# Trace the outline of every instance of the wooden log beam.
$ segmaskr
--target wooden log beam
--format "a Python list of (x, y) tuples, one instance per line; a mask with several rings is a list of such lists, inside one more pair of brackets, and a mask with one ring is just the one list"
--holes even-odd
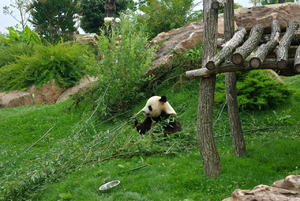
[(297, 47), (299, 48), (297, 48), (294, 60), (295, 60), (294, 63), (294, 71), (298, 73), (300, 73), (300, 46)]
[(299, 27), (299, 25), (296, 21), (292, 20), (294, 21), (290, 21), (285, 33), (279, 44), (276, 54), (277, 58), (277, 65), (279, 69), (285, 69), (287, 65), (288, 55), (288, 49), (291, 44), (291, 42), (296, 33), (296, 32)]
[(273, 20), (272, 24), (271, 25), (272, 31), (270, 41), (266, 43), (261, 45), (255, 53), (253, 57), (250, 59), (250, 63), (249, 63), (252, 68), (259, 68), (259, 66), (263, 63), (267, 56), (269, 54), (274, 51), (278, 44), (280, 35), (280, 30), (281, 32), (280, 26), (280, 22), (277, 20)]
[(261, 24), (257, 24), (251, 29), (250, 36), (241, 47), (236, 50), (233, 54), (232, 58), (232, 62), (237, 65), (241, 64), (251, 53), (257, 46), (259, 43), (261, 37), (264, 30), (263, 26)]
[(225, 5), (226, 1), (227, 0), (214, 0), (212, 3), (211, 8), (217, 10), (223, 9)]
[(241, 27), (234, 35), (229, 41), (224, 44), (222, 50), (212, 58), (210, 59), (206, 65), (206, 68), (210, 70), (212, 70), (219, 66), (222, 62), (226, 60), (230, 54), (234, 51), (236, 47), (242, 43), (244, 37), (247, 32), (245, 28)]
[[(220, 66), (214, 70), (210, 71), (206, 68), (202, 68), (194, 70), (188, 71), (186, 71), (186, 79), (190, 80), (202, 77), (208, 77), (211, 75), (220, 73), (231, 72), (242, 71), (246, 71), (255, 70), (249, 66), (249, 61), (245, 61), (240, 65), (236, 65), (232, 63), (224, 63)], [(283, 70), (280, 70), (280, 75), (291, 76), (295, 75), (300, 74), (300, 72), (295, 72), (294, 69), (294, 59), (288, 59), (287, 62), (287, 68)], [(277, 63), (277, 59), (266, 59), (258, 69), (278, 69)]]

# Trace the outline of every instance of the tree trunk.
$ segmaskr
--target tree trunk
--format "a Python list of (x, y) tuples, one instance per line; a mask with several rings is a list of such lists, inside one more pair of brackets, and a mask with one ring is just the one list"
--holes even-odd
[(258, 45), (264, 29), (262, 25), (258, 24), (257, 24), (251, 29), (250, 36), (246, 42), (238, 49), (235, 52), (232, 57), (232, 62), (237, 65), (242, 63), (251, 53), (257, 46)]
[[(104, 7), (105, 11), (105, 17), (113, 17), (114, 14), (116, 10), (115, 0), (106, 0)], [(106, 37), (112, 36), (112, 22), (106, 23), (104, 22), (103, 26), (102, 27), (102, 28), (104, 32)]]
[(257, 68), (263, 63), (266, 58), (267, 55), (274, 51), (278, 44), (279, 39), (281, 30), (280, 27), (280, 22), (277, 20), (273, 20), (271, 25), (272, 31), (270, 39), (270, 41), (265, 44), (261, 45), (258, 49), (254, 55), (250, 60), (250, 66), (253, 68)]
[[(215, 70), (210, 71), (206, 68), (204, 68), (188, 71), (186, 73), (186, 78), (189, 80), (204, 77), (208, 77), (215, 74), (220, 73), (231, 72), (242, 71), (246, 71), (255, 70), (249, 66), (249, 61), (245, 61), (243, 64), (239, 65), (235, 65), (232, 63), (224, 63)], [(294, 59), (288, 59), (287, 62), (287, 68), (283, 70), (280, 70), (279, 75), (288, 76), (292, 76), (297, 75), (300, 73), (294, 71)], [(266, 59), (258, 69), (278, 69), (277, 63), (277, 59)]]
[[(199, 99), (198, 109), (197, 126), (197, 139), (200, 153), (203, 165), (204, 174), (210, 177), (216, 177), (220, 175), (221, 169), (220, 162), (220, 158), (217, 149), (215, 145), (213, 133), (213, 116), (214, 94), (216, 77), (217, 76), (213, 75), (207, 78), (201, 78), (200, 84)], [(211, 9), (212, 0), (203, 0), (204, 18), (203, 48), (203, 57), (202, 66), (205, 66), (208, 61), (208, 58), (216, 54), (217, 50), (217, 30), (218, 14), (217, 10)]]
[(294, 21), (290, 21), (285, 33), (283, 37), (279, 43), (279, 45), (276, 53), (277, 57), (277, 65), (279, 69), (285, 69), (286, 65), (287, 67), (288, 54), (288, 50), (292, 40), (295, 35), (298, 28), (299, 28), (299, 24), (296, 21), (292, 20)]
[(300, 73), (300, 47), (299, 45), (296, 51), (295, 57), (294, 61), (295, 59), (294, 64), (294, 68), (295, 72)]
[[(222, 50), (211, 59), (209, 61), (206, 65), (206, 67), (208, 70), (212, 70), (219, 66), (219, 65), (229, 57), (238, 45), (242, 43), (245, 35), (247, 33), (245, 28), (241, 28), (238, 32), (236, 32), (232, 38), (232, 34), (227, 41), (222, 47), (223, 47)], [(226, 24), (224, 32), (225, 30), (226, 32), (226, 26), (230, 26)], [(224, 19), (224, 23), (226, 23), (225, 21)], [(233, 27), (233, 31), (234, 33), (234, 29)], [(225, 12), (224, 15), (225, 17)], [(225, 39), (226, 41), (226, 36)]]
[(285, 3), (285, 0), (278, 0), (278, 3)]
[[(226, 92), (226, 97), (228, 108), (228, 113), (230, 125), (232, 140), (234, 152), (237, 157), (242, 157), (244, 156), (246, 152), (245, 141), (243, 135), (240, 118), (239, 113), (237, 97), (236, 82), (236, 73), (234, 72), (226, 72), (225, 74)], [(231, 37), (233, 36), (234, 30), (234, 1), (232, 0), (228, 0), (226, 6), (225, 4), (224, 13), (224, 36), (226, 41), (230, 41)]]

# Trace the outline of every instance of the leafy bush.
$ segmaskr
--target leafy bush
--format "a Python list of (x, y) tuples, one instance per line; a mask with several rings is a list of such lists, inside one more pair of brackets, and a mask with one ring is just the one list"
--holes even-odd
[(18, 43), (10, 46), (6, 46), (1, 49), (0, 50), (0, 68), (6, 65), (16, 62), (19, 58), (18, 56), (22, 55), (26, 55), (30, 56), (34, 53), (33, 44)]
[[(237, 86), (238, 104), (241, 109), (259, 109), (271, 108), (285, 102), (291, 97), (293, 91), (289, 89), (287, 85), (278, 81), (274, 80), (268, 70), (254, 70), (247, 72), (237, 72)], [(225, 92), (224, 74), (217, 76), (216, 90), (215, 101), (222, 104), (226, 101)]]
[(36, 45), (33, 47), (35, 51), (32, 55), (25, 55), (18, 56), (19, 60), (15, 63), (5, 66), (0, 69), (0, 90), (7, 90), (5, 91), (25, 89), (34, 85), (39, 87), (45, 83), (54, 79), (58, 85), (68, 86), (72, 86), (82, 78), (86, 74), (92, 74), (92, 68), (89, 68), (93, 61), (90, 56), (85, 56), (86, 46), (77, 44), (65, 43), (62, 41), (55, 46), (50, 44), (46, 46), (42, 45)]
[(108, 38), (102, 34), (99, 38), (99, 54), (101, 57), (99, 68), (100, 73), (98, 83), (94, 84), (93, 88), (81, 95), (76, 100), (76, 102), (95, 100), (97, 103), (101, 103), (101, 112), (108, 114), (109, 113), (120, 112), (127, 109), (131, 105), (136, 102), (142, 97), (144, 97), (145, 86), (144, 86), (149, 77), (145, 76), (146, 68), (150, 66), (153, 51), (156, 48), (152, 47), (146, 48), (147, 40), (147, 36), (145, 33), (145, 23), (140, 23), (137, 21), (138, 15), (131, 14), (133, 15), (121, 15), (121, 24), (115, 27), (114, 35)]

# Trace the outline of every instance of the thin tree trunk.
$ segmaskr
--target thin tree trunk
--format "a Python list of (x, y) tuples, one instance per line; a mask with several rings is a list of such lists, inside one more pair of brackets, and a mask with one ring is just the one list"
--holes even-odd
[(242, 46), (234, 52), (232, 58), (232, 62), (237, 65), (243, 63), (243, 62), (251, 53), (257, 46), (258, 45), (264, 29), (262, 25), (261, 24), (257, 24), (251, 29), (250, 36)]
[(272, 31), (270, 39), (270, 41), (265, 44), (262, 44), (255, 53), (253, 57), (250, 60), (250, 66), (253, 68), (257, 68), (263, 63), (267, 56), (269, 54), (274, 51), (278, 44), (281, 30), (280, 27), (280, 22), (277, 20), (273, 20), (271, 25)]
[(278, 48), (276, 52), (277, 58), (277, 65), (279, 69), (285, 69), (287, 65), (288, 55), (288, 50), (290, 46), (292, 40), (295, 35), (298, 28), (299, 28), (299, 24), (296, 21), (292, 20), (294, 21), (290, 21), (285, 33), (279, 44)]
[[(197, 126), (197, 132), (198, 144), (201, 156), (203, 167), (204, 174), (210, 177), (215, 177), (219, 176), (221, 171), (220, 158), (217, 149), (215, 145), (213, 133), (213, 116), (214, 94), (216, 77), (217, 76), (213, 75), (207, 78), (201, 78), (200, 84), (199, 99), (198, 109)], [(218, 14), (217, 10), (212, 9), (211, 7), (213, 0), (203, 0), (204, 18), (203, 53), (203, 57), (202, 66), (205, 66), (208, 61), (208, 58), (216, 54), (217, 50), (217, 28)]]
[[(225, 74), (226, 92), (226, 97), (228, 108), (228, 113), (230, 125), (232, 140), (233, 147), (235, 155), (238, 157), (242, 157), (244, 156), (246, 152), (245, 141), (243, 135), (239, 113), (237, 97), (236, 82), (236, 72), (226, 72)], [(226, 5), (225, 3), (224, 14), (224, 36), (226, 41), (230, 40), (234, 33), (234, 1), (232, 0), (228, 0)]]

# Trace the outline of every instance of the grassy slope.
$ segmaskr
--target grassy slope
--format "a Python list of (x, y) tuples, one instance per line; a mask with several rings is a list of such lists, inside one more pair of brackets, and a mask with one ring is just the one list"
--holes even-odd
[[(235, 188), (250, 189), (259, 184), (271, 185), (276, 180), (281, 179), (290, 173), (300, 174), (296, 167), (300, 167), (299, 159), (300, 155), (299, 149), (300, 133), (299, 123), (300, 113), (298, 107), (300, 100), (299, 90), (300, 86), (299, 76), (284, 78), (285, 82), (298, 89), (298, 93), (292, 101), (272, 110), (251, 112), (247, 111), (241, 112), (242, 125), (244, 130), (269, 127), (273, 129), (245, 133), (247, 155), (241, 159), (236, 158), (233, 154), (230, 137), (220, 137), (215, 139), (221, 159), (222, 175), (216, 179), (210, 179), (203, 175), (201, 160), (195, 137), (187, 147), (182, 147), (181, 152), (176, 151), (174, 147), (166, 147), (166, 151), (169, 150), (168, 154), (164, 154), (148, 156), (140, 155), (131, 159), (120, 159), (110, 160), (102, 163), (88, 164), (72, 172), (61, 177), (59, 181), (49, 186), (39, 199), (46, 200), (137, 200), (183, 200), (188, 198), (192, 200), (220, 200), (229, 196)], [(6, 109), (1, 109), (0, 116), (1, 155), (0, 160), (0, 176), (6, 175), (5, 165), (14, 162), (14, 167), (29, 166), (33, 157), (36, 161), (36, 155), (48, 151), (51, 147), (56, 146), (73, 131), (78, 129), (78, 115), (81, 110), (66, 111), (71, 102), (65, 102), (57, 105)], [(198, 91), (198, 84), (195, 82), (184, 84), (182, 90), (180, 84), (170, 90), (172, 83), (157, 93), (167, 95), (171, 104), (180, 116), (184, 130), (182, 134), (196, 136), (196, 127)], [(222, 110), (222, 106), (215, 105), (214, 118), (217, 122), (214, 127), (215, 136), (230, 132), (226, 110)], [(121, 180), (121, 185), (104, 192), (97, 190), (102, 184), (115, 179)], [(19, 156), (23, 152), (47, 132), (54, 125), (54, 129), (42, 140), (25, 153)], [(283, 122), (289, 114), (294, 121), (292, 128)], [(138, 112), (145, 103), (141, 103), (133, 110)], [(145, 165), (145, 167), (132, 171), (126, 171)], [(106, 125), (103, 129), (116, 126), (112, 124)], [(125, 121), (121, 119), (116, 121)]]

